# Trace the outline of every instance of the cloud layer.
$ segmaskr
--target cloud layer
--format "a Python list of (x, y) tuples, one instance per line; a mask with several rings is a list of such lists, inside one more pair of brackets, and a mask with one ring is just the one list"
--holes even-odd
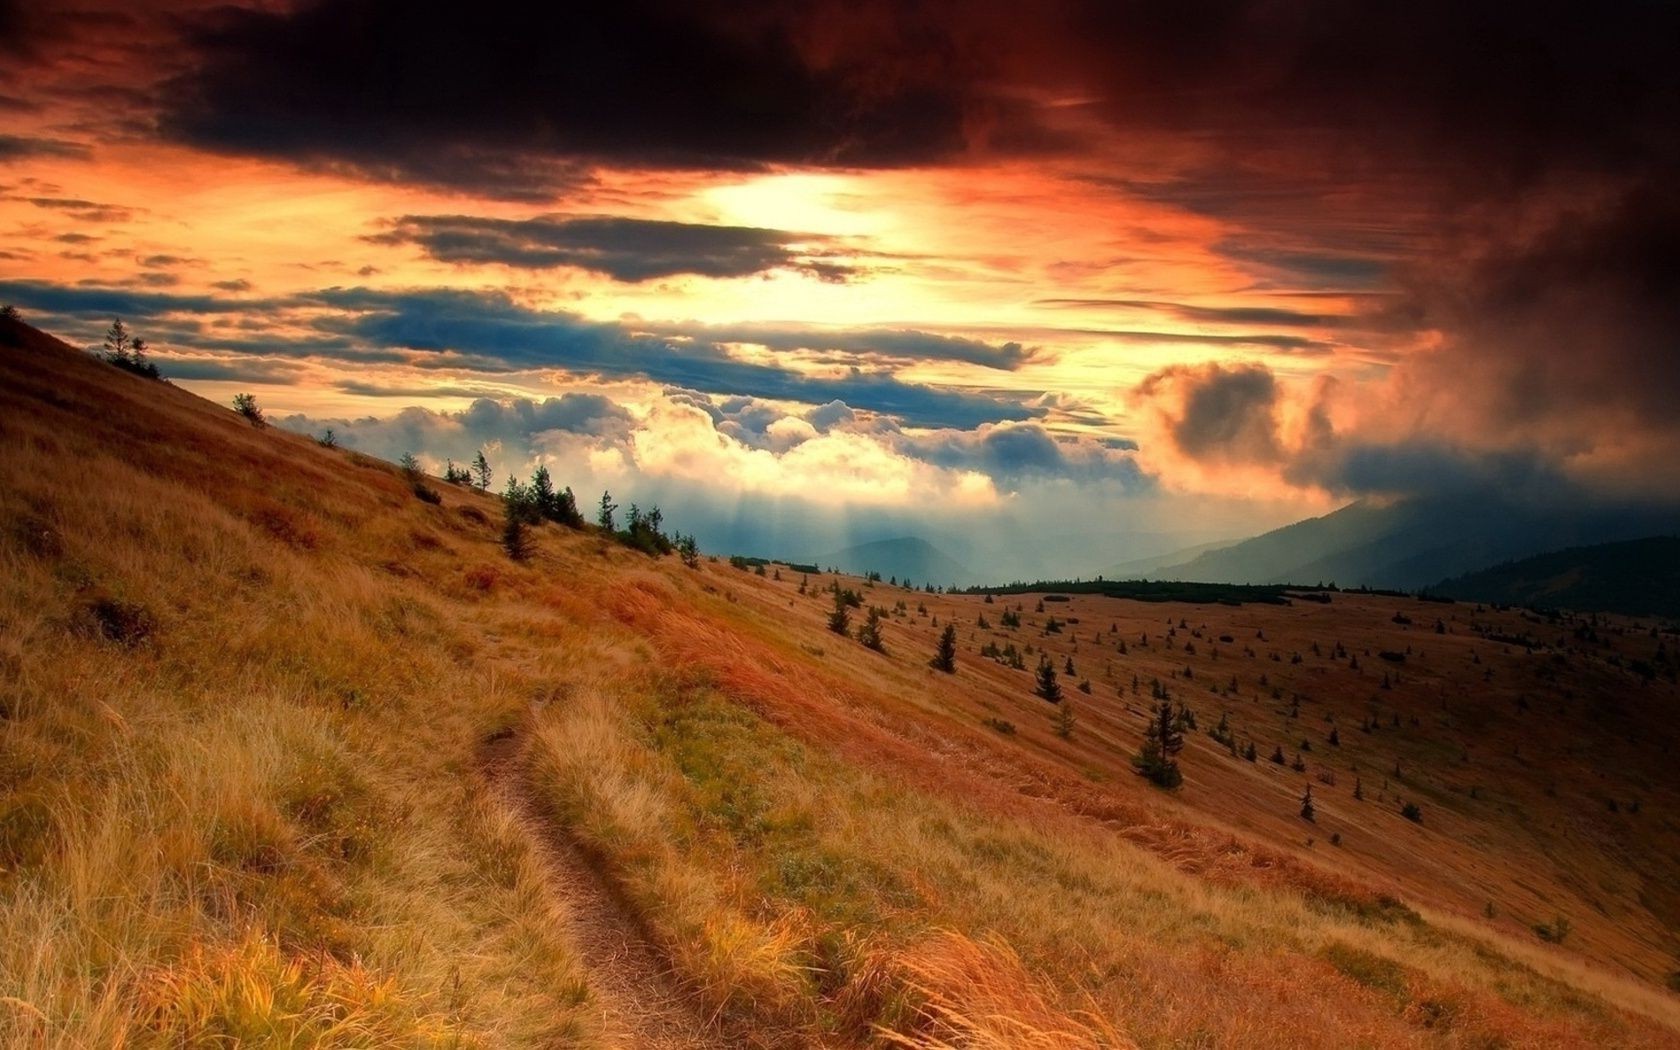
[(718, 278), (745, 277), (777, 270), (792, 270), (825, 280), (844, 281), (853, 271), (848, 265), (824, 261), (812, 251), (821, 249), (826, 238), (752, 227), (724, 226), (605, 216), (585, 217), (546, 216), (518, 221), (459, 215), (403, 216), (390, 232), (374, 237), (383, 244), (415, 243), (430, 257), (447, 262), (477, 264), (491, 263), (524, 269), (575, 268), (604, 274), (617, 281), (638, 282), (684, 274)]

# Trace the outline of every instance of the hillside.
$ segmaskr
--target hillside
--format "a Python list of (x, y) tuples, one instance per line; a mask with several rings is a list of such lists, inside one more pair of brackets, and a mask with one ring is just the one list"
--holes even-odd
[(1541, 608), (1554, 608), (1680, 618), (1680, 536), (1659, 536), (1637, 540), (1554, 551), (1441, 581), (1431, 591), (1464, 599)]
[(864, 543), (824, 555), (816, 560), (819, 565), (857, 575), (876, 572), (883, 577), (914, 581), (919, 584), (932, 583), (940, 586), (969, 583), (975, 579), (974, 572), (927, 540), (917, 537), (901, 537)]
[(1120, 580), (1146, 577), (1164, 568), (1179, 565), (1201, 555), (1228, 547), (1239, 541), (1233, 540), (1217, 540), (1153, 556), (1136, 558), (1111, 564), (1097, 574), (1105, 579)]
[(1561, 507), (1528, 506), (1486, 492), (1461, 494), (1445, 499), (1416, 499), (1392, 503), (1356, 502), (1327, 515), (1305, 520), (1150, 571), (1151, 578), (1240, 583), (1335, 583), (1341, 586), (1418, 590), (1448, 578), (1547, 550), (1583, 543), (1614, 541), (1673, 530), (1680, 518), (1672, 509), (1637, 507), (1592, 511)]
[[(403, 475), (395, 466), (247, 421), (182, 389), (126, 374), (15, 322), (0, 325), (0, 712), (0, 1045), (1160, 1047), (1680, 1046), (1680, 912), (1674, 668), (1651, 625), (1617, 616), (1584, 621), (1368, 595), (1246, 606), (928, 594), (849, 577), (735, 569), (723, 558), (648, 557), (591, 528), (536, 527), (528, 561), (507, 558), (497, 496)], [(1155, 682), (1190, 714), (1178, 791), (1159, 790), (1132, 772)], [(827, 630), (832, 585), (885, 610), (884, 653)], [(1058, 706), (1032, 695), (1032, 675), (981, 649), (1050, 657), (1066, 696)], [(929, 667), (938, 636), (959, 625), (955, 674)], [(1225, 719), (1232, 747), (1208, 736)]]

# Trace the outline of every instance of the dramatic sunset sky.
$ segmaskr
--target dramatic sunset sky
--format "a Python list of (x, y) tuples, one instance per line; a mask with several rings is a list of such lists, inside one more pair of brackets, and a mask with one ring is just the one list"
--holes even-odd
[(389, 458), (411, 450), (434, 468), (483, 448), (502, 471), (543, 461), (588, 504), (602, 490), (650, 504), (711, 548), (796, 557), (888, 535), (923, 534), (996, 575), (1095, 572), (1115, 560), (1257, 531), (1359, 499), (1491, 490), (1534, 501), (1673, 500), (1680, 489), (1680, 5), (1289, 2), (749, 3), (464, 4), (447, 17), (395, 0), (312, 4), (0, 0), (0, 299), (71, 343), (93, 344), (114, 315), (148, 339), (166, 376), (217, 401), (251, 390), (273, 417)]

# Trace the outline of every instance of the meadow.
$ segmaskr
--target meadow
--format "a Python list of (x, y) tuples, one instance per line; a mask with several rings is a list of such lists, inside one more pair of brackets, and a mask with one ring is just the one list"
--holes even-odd
[[(16, 1046), (215, 1045), (313, 1046), (1528, 1047), (1680, 1045), (1680, 912), (1672, 632), (1624, 617), (1569, 618), (1388, 595), (1284, 593), (1282, 605), (1157, 602), (1082, 593), (951, 594), (782, 565), (648, 556), (591, 527), (534, 526), (528, 559), (507, 557), (498, 496), (429, 478), (430, 502), (397, 466), (249, 421), (173, 386), (125, 374), (11, 320), (0, 326), (0, 738), (0, 1041)], [(1163, 791), (1132, 767), (1161, 690), (1185, 724), (1181, 788)], [(829, 629), (836, 589), (881, 610), (881, 652)], [(955, 673), (929, 666), (943, 630), (956, 626)], [(1033, 694), (1040, 659), (1058, 671), (1060, 704)]]

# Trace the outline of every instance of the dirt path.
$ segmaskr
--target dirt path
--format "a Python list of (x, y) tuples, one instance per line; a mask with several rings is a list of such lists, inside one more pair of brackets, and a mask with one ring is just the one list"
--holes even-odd
[(515, 816), (529, 844), (546, 868), (545, 890), (558, 914), (564, 917), (585, 969), (591, 992), (603, 1015), (608, 1046), (636, 1050), (688, 1050), (692, 1048), (722, 1048), (731, 1045), (714, 1033), (684, 1000), (667, 968), (589, 860), (555, 819), (545, 814), (520, 774), (523, 737), (510, 731), (487, 740), (481, 751), (481, 770), (493, 794)]

